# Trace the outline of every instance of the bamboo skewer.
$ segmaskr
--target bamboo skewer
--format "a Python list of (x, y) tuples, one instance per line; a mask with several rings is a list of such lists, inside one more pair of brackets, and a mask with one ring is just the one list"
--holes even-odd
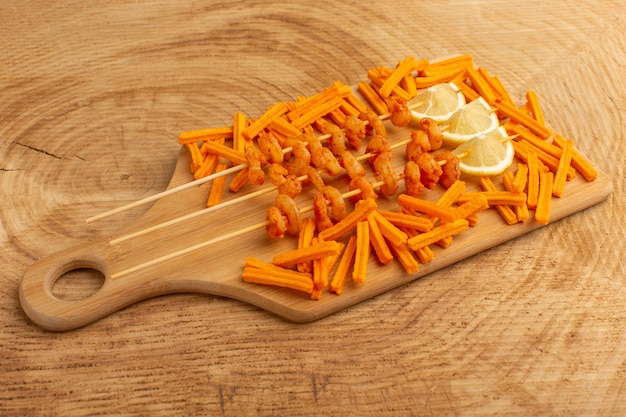
[[(202, 215), (210, 213), (219, 209), (234, 205), (274, 191), (279, 187), (271, 186), (252, 192), (240, 197), (221, 203), (218, 205), (200, 210), (150, 227), (142, 230), (119, 237), (110, 241), (110, 245), (115, 245), (124, 241), (141, 236), (166, 227), (171, 226), (184, 221), (189, 220)], [(411, 140), (405, 140), (390, 146), (391, 150), (398, 148), (407, 144)], [(372, 153), (368, 153), (356, 157), (357, 161), (361, 161), (376, 155)], [(308, 175), (304, 175), (298, 178), (298, 180), (303, 181), (307, 179)]]
[[(267, 226), (268, 221), (264, 221), (241, 229), (197, 244), (159, 257), (119, 272), (111, 274), (111, 279), (116, 279), (129, 274), (140, 270), (190, 253), (210, 246), (214, 244), (258, 230)], [(356, 189), (342, 194), (342, 198), (348, 198), (359, 194), (363, 191)], [(299, 210), (301, 214), (314, 210), (312, 205), (303, 208)], [(379, 188), (383, 183), (382, 181), (372, 184), (374, 188)]]
[[(193, 181), (153, 195), (151, 196), (108, 211), (86, 219), (87, 224), (139, 206), (160, 199), (189, 188), (209, 182), (219, 177), (243, 170), (248, 165), (244, 163), (245, 164), (239, 164), (227, 169)], [(318, 137), (320, 141), (329, 139), (333, 135), (329, 134), (325, 134)], [(385, 120), (391, 117), (391, 113), (386, 113), (379, 116), (380, 120)], [(293, 148), (287, 147), (282, 150), (283, 154), (290, 152)], [(363, 122), (367, 125), (367, 120)]]

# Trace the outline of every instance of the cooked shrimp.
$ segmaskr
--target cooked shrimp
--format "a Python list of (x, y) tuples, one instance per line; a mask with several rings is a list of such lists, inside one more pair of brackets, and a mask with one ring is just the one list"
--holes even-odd
[(390, 120), (393, 125), (399, 127), (403, 127), (409, 124), (412, 118), (411, 113), (405, 100), (399, 97), (392, 95), (385, 100), (388, 108), (391, 114)]
[(391, 149), (385, 137), (377, 135), (370, 139), (366, 148), (366, 154), (372, 154), (373, 156), (368, 158), (368, 161), (371, 165), (377, 157), (375, 156), (386, 153), (391, 154)]
[(315, 194), (313, 201), (313, 209), (315, 217), (316, 229), (318, 233), (334, 225), (329, 216), (328, 211), (328, 203), (326, 199), (323, 194)]
[(252, 184), (261, 185), (265, 182), (265, 173), (262, 168), (267, 162), (266, 158), (260, 150), (254, 146), (248, 146), (245, 151), (245, 155), (249, 165), (248, 178)]
[(380, 188), (381, 193), (386, 196), (392, 196), (398, 191), (398, 182), (391, 161), (391, 153), (382, 153), (376, 157), (373, 163), (373, 168), (375, 172), (375, 176), (378, 181), (382, 181), (383, 183)]
[(363, 121), (355, 116), (351, 115), (346, 117), (344, 124), (345, 133), (347, 139), (354, 148), (360, 149), (361, 145), (361, 140), (365, 137), (366, 133), (366, 127)]
[(367, 109), (367, 110), (359, 115), (359, 118), (365, 122), (367, 122), (366, 129), (366, 134), (371, 136), (378, 135), (386, 137), (386, 129), (384, 125), (377, 114), (371, 109)]
[(332, 221), (337, 222), (346, 217), (347, 213), (344, 199), (342, 195), (339, 190), (334, 187), (330, 186), (326, 186), (324, 189), (323, 194), (329, 205)]
[(459, 165), (459, 158), (450, 151), (448, 150), (440, 150), (434, 153), (433, 158), (437, 161), (445, 161), (445, 163), (442, 167), (442, 174), (440, 178), (439, 177), (439, 182), (443, 187), (448, 188), (456, 181), (460, 178), (461, 171)]
[(428, 118), (424, 118), (420, 120), (420, 125), (423, 130), (427, 133), (430, 144), (430, 150), (435, 150), (439, 149), (442, 145), (443, 137), (439, 125), (432, 119)]
[(362, 165), (354, 156), (350, 151), (344, 151), (341, 156), (341, 163), (350, 178), (353, 179), (360, 176), (365, 176), (366, 174), (365, 170)]
[(309, 165), (308, 167), (303, 170), (302, 175), (306, 175), (307, 179), (304, 182), (305, 184), (312, 183), (319, 192), (322, 193), (325, 186), (324, 182), (319, 173), (315, 168)]
[(296, 175), (292, 174), (288, 174), (285, 178), (285, 180), (282, 184), (278, 185), (278, 193), (287, 195), (292, 198), (294, 198), (302, 192), (302, 184)]
[(411, 141), (407, 145), (405, 150), (407, 159), (415, 162), (421, 154), (430, 150), (430, 143), (427, 135), (424, 131), (420, 130), (412, 130), (411, 133)]
[(267, 210), (267, 217), (266, 215), (267, 222), (266, 229), (268, 236), (273, 239), (283, 238), (284, 234), (287, 229), (287, 220), (278, 207), (271, 205)]
[(419, 197), (423, 195), (425, 191), (425, 187), (420, 180), (420, 169), (416, 162), (409, 160), (406, 164), (404, 170), (404, 175), (403, 177), (405, 185), (405, 190), (408, 195), (415, 197)]
[(290, 172), (282, 165), (278, 163), (272, 163), (269, 167), (268, 172), (270, 180), (273, 185), (279, 186), (285, 183), (286, 177)]
[(434, 189), (438, 181), (442, 174), (442, 169), (429, 153), (425, 152), (419, 156), (418, 161), (416, 161), (419, 166), (420, 170), (420, 180), (425, 187), (431, 190)]
[(311, 161), (314, 166), (319, 169), (325, 168), (326, 163), (326, 159), (323, 152), (323, 146), (321, 142), (317, 136), (312, 133), (308, 132), (300, 135), (301, 140), (308, 143), (307, 146), (310, 152), (311, 156)]
[(299, 210), (295, 202), (292, 198), (285, 194), (277, 194), (274, 205), (278, 208), (285, 217), (287, 221), (287, 231), (292, 235), (296, 235), (300, 231), (301, 223), (301, 215)]
[(308, 149), (305, 143), (300, 140), (294, 140), (289, 141), (290, 148), (292, 146), (292, 155), (289, 161), (286, 162), (285, 165), (289, 172), (296, 175), (304, 175), (305, 170), (310, 166), (311, 160), (311, 154)]
[(361, 193), (352, 198), (354, 202), (362, 199), (371, 198), (375, 200), (379, 197), (373, 187), (372, 183), (367, 180), (365, 176), (358, 176), (351, 179), (349, 186), (349, 190), (352, 191), (357, 189), (361, 189)]
[(347, 141), (346, 132), (341, 128), (333, 123), (323, 120), (319, 125), (322, 133), (331, 135), (328, 141), (330, 149), (334, 155), (341, 155), (342, 152), (346, 150), (346, 139)]
[(282, 148), (278, 140), (274, 134), (270, 132), (263, 131), (260, 134), (257, 141), (259, 148), (269, 162), (274, 163), (282, 163), (284, 158)]
[(326, 170), (331, 176), (335, 176), (339, 174), (342, 170), (341, 166), (338, 161), (329, 148), (322, 147), (322, 155), (324, 158), (325, 162), (324, 166)]

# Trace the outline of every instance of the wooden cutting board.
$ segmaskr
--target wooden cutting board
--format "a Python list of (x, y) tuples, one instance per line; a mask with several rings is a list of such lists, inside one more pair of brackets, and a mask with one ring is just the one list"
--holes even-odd
[[(114, 279), (111, 276), (143, 264), (230, 233), (264, 222), (266, 209), (273, 202), (275, 192), (258, 196), (241, 203), (144, 235), (112, 245), (110, 241), (204, 208), (209, 184), (192, 187), (159, 200), (135, 223), (111, 237), (88, 242), (41, 259), (29, 268), (20, 282), (19, 295), (22, 307), (33, 322), (47, 329), (59, 331), (74, 329), (89, 324), (136, 302), (160, 295), (185, 292), (204, 293), (241, 300), (296, 322), (313, 321), (416, 279), (499, 244), (542, 227), (531, 218), (525, 223), (512, 226), (506, 224), (494, 208), (481, 213), (478, 225), (455, 237), (452, 245), (446, 250), (434, 246), (435, 258), (431, 263), (421, 265), (418, 273), (410, 275), (404, 272), (397, 260), (386, 266), (379, 265), (373, 255), (369, 260), (367, 281), (363, 284), (347, 283), (342, 295), (325, 292), (320, 300), (311, 300), (307, 294), (285, 289), (246, 283), (240, 278), (245, 258), (250, 255), (269, 262), (275, 254), (297, 247), (296, 237), (288, 237), (278, 240), (269, 240), (262, 228), (138, 270)], [(611, 191), (611, 181), (600, 171), (594, 182), (587, 182), (580, 174), (567, 183), (563, 198), (552, 198), (551, 223), (607, 199)], [(85, 268), (94, 269), (104, 276), (103, 286), (94, 294), (80, 301), (61, 300), (53, 295), (52, 288), (56, 280), (68, 272)], [(186, 148), (182, 148), (168, 190), (193, 180), (189, 170), (190, 161)], [(409, 128), (396, 128), (387, 123), (390, 144), (409, 138)], [(343, 174), (333, 178), (326, 178), (328, 184), (347, 192), (347, 179)], [(295, 199), (300, 208), (310, 206), (313, 194), (309, 188)], [(398, 208), (395, 198), (379, 198), (379, 208), (393, 210)], [(405, 161), (404, 148), (394, 151), (394, 163), (399, 173)], [(225, 192), (225, 201), (259, 189), (247, 184), (238, 194)], [(463, 177), (468, 190), (480, 190), (476, 178)], [(428, 192), (424, 197), (435, 202), (443, 191), (439, 189)], [(502, 185), (495, 179), (497, 187)]]

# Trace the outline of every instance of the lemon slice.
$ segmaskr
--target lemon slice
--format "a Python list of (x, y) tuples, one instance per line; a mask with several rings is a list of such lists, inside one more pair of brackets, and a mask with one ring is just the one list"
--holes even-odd
[(511, 142), (507, 137), (507, 132), (503, 127), (500, 127), (487, 133), (477, 136), (462, 144), (452, 151), (460, 160), (459, 168), (466, 174), (478, 176), (491, 176), (500, 174), (506, 170), (512, 163), (514, 158), (514, 148)]
[(447, 127), (442, 133), (443, 139), (446, 144), (452, 146), (456, 146), (484, 133), (494, 130), (499, 126), (499, 121), (495, 112), (483, 98), (480, 97), (466, 104), (455, 113), (447, 122)]
[(465, 97), (453, 83), (443, 83), (434, 85), (423, 90), (407, 103), (411, 110), (413, 123), (417, 123), (424, 118), (430, 118), (440, 124), (446, 121), (459, 109), (465, 104)]

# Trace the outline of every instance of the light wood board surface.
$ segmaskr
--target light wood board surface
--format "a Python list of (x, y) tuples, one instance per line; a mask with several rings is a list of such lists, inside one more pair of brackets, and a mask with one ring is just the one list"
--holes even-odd
[[(396, 2), (307, 4), (260, 2), (221, 3), (139, 2), (94, 3), (26, 2), (0, 5), (0, 36), (4, 60), (0, 75), (0, 144), (2, 304), (0, 415), (623, 415), (626, 411), (625, 317), (624, 204), (625, 8), (620, 2), (509, 2), (505, 4)], [(273, 102), (315, 93), (336, 80), (352, 85), (364, 78), (367, 68), (393, 64), (407, 55), (428, 58), (470, 52), (478, 63), (500, 77), (519, 102), (528, 88), (538, 91), (549, 125), (575, 140), (577, 147), (602, 173), (600, 185), (579, 198), (588, 199), (612, 189), (606, 201), (377, 296), (312, 323), (293, 323), (246, 303), (219, 296), (186, 293), (154, 298), (132, 305), (78, 330), (62, 333), (48, 332), (29, 320), (18, 302), (18, 283), (30, 266), (58, 251), (100, 242), (155, 220), (159, 202), (86, 225), (88, 217), (166, 189), (178, 158), (177, 134), (184, 130), (229, 124), (235, 110), (258, 115)], [(54, 292), (65, 299), (79, 299), (102, 284), (99, 280), (69, 275), (55, 285)], [(204, 275), (213, 262), (205, 261), (190, 275)], [(115, 259), (130, 266), (136, 259)], [(165, 250), (155, 241), (153, 251)]]

